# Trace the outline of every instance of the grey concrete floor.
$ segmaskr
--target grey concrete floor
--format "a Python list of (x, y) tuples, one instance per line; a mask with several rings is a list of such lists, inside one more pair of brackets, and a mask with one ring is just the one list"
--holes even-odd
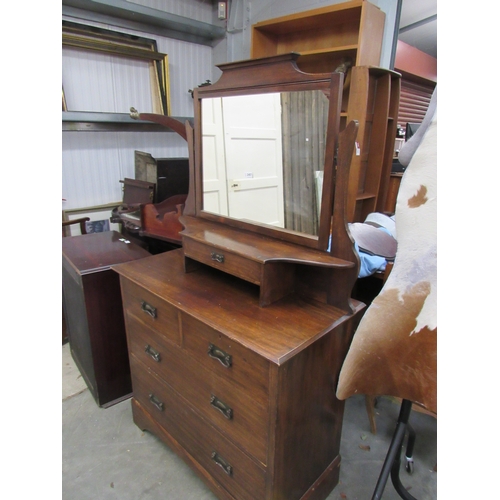
[[(73, 363), (67, 345), (63, 347), (62, 455), (62, 500), (215, 500), (215, 496), (181, 459), (153, 435), (142, 431), (133, 423), (130, 399), (105, 409), (97, 406)], [(370, 500), (372, 495), (395, 428), (400, 406), (391, 398), (379, 397), (376, 411), (377, 435), (371, 435), (363, 396), (355, 396), (346, 401), (341, 447), (342, 460), (339, 485), (332, 491), (327, 500)], [(437, 498), (437, 422), (433, 417), (413, 410), (410, 421), (417, 435), (414, 451), (414, 473), (409, 475), (403, 468), (400, 475), (402, 482), (411, 494), (419, 500), (433, 500)], [(383, 495), (384, 500), (400, 500), (389, 479)]]

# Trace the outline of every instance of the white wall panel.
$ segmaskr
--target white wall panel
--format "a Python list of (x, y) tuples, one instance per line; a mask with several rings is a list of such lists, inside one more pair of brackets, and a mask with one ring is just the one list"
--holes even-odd
[(73, 111), (82, 111), (128, 113), (131, 105), (145, 112), (153, 112), (149, 63), (145, 61), (127, 59), (91, 51), (63, 48), (62, 53), (62, 71), (63, 83), (68, 110)]
[(154, 158), (177, 157), (188, 157), (186, 142), (175, 133), (163, 132), (62, 132), (62, 187), (63, 209), (72, 209), (118, 202), (122, 199), (122, 185), (119, 181), (126, 177), (135, 178), (134, 150), (149, 152)]
[(169, 64), (172, 116), (193, 116), (193, 109), (192, 98), (188, 91), (211, 78), (213, 64), (212, 59), (212, 49), (209, 47), (163, 37), (157, 37), (159, 51), (168, 54)]
[[(135, 132), (62, 132), (62, 186), (63, 209), (72, 209), (117, 202), (122, 199), (122, 185), (119, 181), (126, 177), (134, 178), (134, 151), (138, 150), (150, 153), (157, 158), (188, 156), (186, 142), (173, 132)], [(68, 109), (74, 111), (99, 111), (128, 113), (131, 105), (141, 112), (152, 112), (148, 63), (71, 49), (64, 49), (62, 53), (62, 78)], [(212, 67), (212, 51), (210, 47), (94, 22), (90, 25), (155, 39), (158, 51), (169, 55), (171, 115), (182, 117), (193, 117), (193, 101), (188, 91), (211, 77)], [(202, 2), (192, 0), (187, 2), (157, 2), (158, 6), (143, 4), (155, 8), (160, 8), (159, 4), (171, 4), (177, 8), (169, 12), (207, 22), (211, 21), (205, 12), (212, 11)], [(63, 19), (81, 23), (81, 21), (63, 15)], [(201, 9), (195, 16), (196, 6)]]

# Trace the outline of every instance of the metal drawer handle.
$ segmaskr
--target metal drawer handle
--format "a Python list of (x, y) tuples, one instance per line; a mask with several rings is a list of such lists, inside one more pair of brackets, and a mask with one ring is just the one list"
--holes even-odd
[(224, 263), (224, 256), (223, 254), (219, 254), (215, 252), (212, 252), (211, 255), (211, 259), (219, 263)]
[(149, 400), (159, 411), (163, 411), (164, 409), (164, 403), (160, 401), (157, 397), (152, 394), (149, 394)]
[(213, 451), (211, 455), (212, 460), (219, 466), (222, 468), (227, 475), (231, 476), (232, 474), (233, 469), (231, 465), (230, 465), (223, 459), (214, 451)]
[(141, 304), (141, 310), (149, 315), (154, 319), (156, 319), (157, 315), (157, 311), (155, 307), (151, 306), (151, 305), (144, 301), (142, 301)]
[(216, 346), (210, 343), (208, 349), (208, 354), (210, 358), (216, 359), (224, 366), (228, 368), (232, 366), (232, 356), (226, 353), (220, 349)]
[(161, 354), (148, 344), (148, 345), (145, 346), (145, 353), (152, 357), (154, 361), (159, 362), (161, 361)]
[(223, 402), (214, 395), (211, 395), (210, 403), (213, 408), (221, 412), (224, 416), (226, 419), (231, 420), (233, 416), (233, 410)]

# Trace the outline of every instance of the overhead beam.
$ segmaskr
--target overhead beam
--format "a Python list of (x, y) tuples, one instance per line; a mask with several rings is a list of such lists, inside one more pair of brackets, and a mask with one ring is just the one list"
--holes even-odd
[(218, 26), (136, 4), (122, 0), (62, 0), (62, 14), (92, 21), (109, 23), (114, 21), (115, 25), (194, 43), (211, 46), (216, 41), (225, 37), (226, 33), (223, 27)]
[(432, 22), (437, 20), (437, 14), (434, 15), (426, 18), (406, 26), (399, 29), (399, 34), (401, 34)]

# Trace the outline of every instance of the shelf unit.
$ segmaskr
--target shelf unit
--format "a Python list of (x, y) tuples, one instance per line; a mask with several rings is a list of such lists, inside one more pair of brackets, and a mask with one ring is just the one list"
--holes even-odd
[(256, 23), (252, 27), (251, 57), (256, 58), (293, 52), (297, 52), (301, 54), (297, 62), (298, 67), (305, 72), (326, 72), (335, 70), (346, 59), (350, 59), (353, 66), (373, 65), (378, 66), (380, 61), (385, 19), (385, 13), (376, 6), (364, 0), (354, 0), (347, 2), (280, 17)]
[(372, 211), (384, 212), (386, 208), (386, 200), (389, 190), (390, 176), (394, 153), (394, 146), (397, 129), (397, 122), (401, 81), (401, 75), (393, 71), (376, 67), (364, 66), (352, 67), (350, 87), (344, 92), (345, 107), (341, 116), (341, 130), (353, 119), (359, 122), (357, 141), (359, 145), (359, 154), (354, 153), (351, 165), (347, 202), (347, 218), (349, 222), (363, 222)]
[(389, 185), (396, 132), (400, 90), (400, 75), (393, 71), (379, 68), (385, 21), (385, 13), (376, 6), (365, 0), (351, 0), (351, 1), (259, 22), (252, 26), (251, 57), (256, 58), (293, 52), (300, 53), (296, 64), (302, 71), (311, 73), (335, 71), (340, 65), (348, 62), (353, 65), (346, 75), (342, 99), (341, 130), (353, 119), (360, 123), (357, 138), (360, 154), (354, 153), (349, 180), (347, 218), (348, 222), (363, 221), (371, 211), (384, 211)]

